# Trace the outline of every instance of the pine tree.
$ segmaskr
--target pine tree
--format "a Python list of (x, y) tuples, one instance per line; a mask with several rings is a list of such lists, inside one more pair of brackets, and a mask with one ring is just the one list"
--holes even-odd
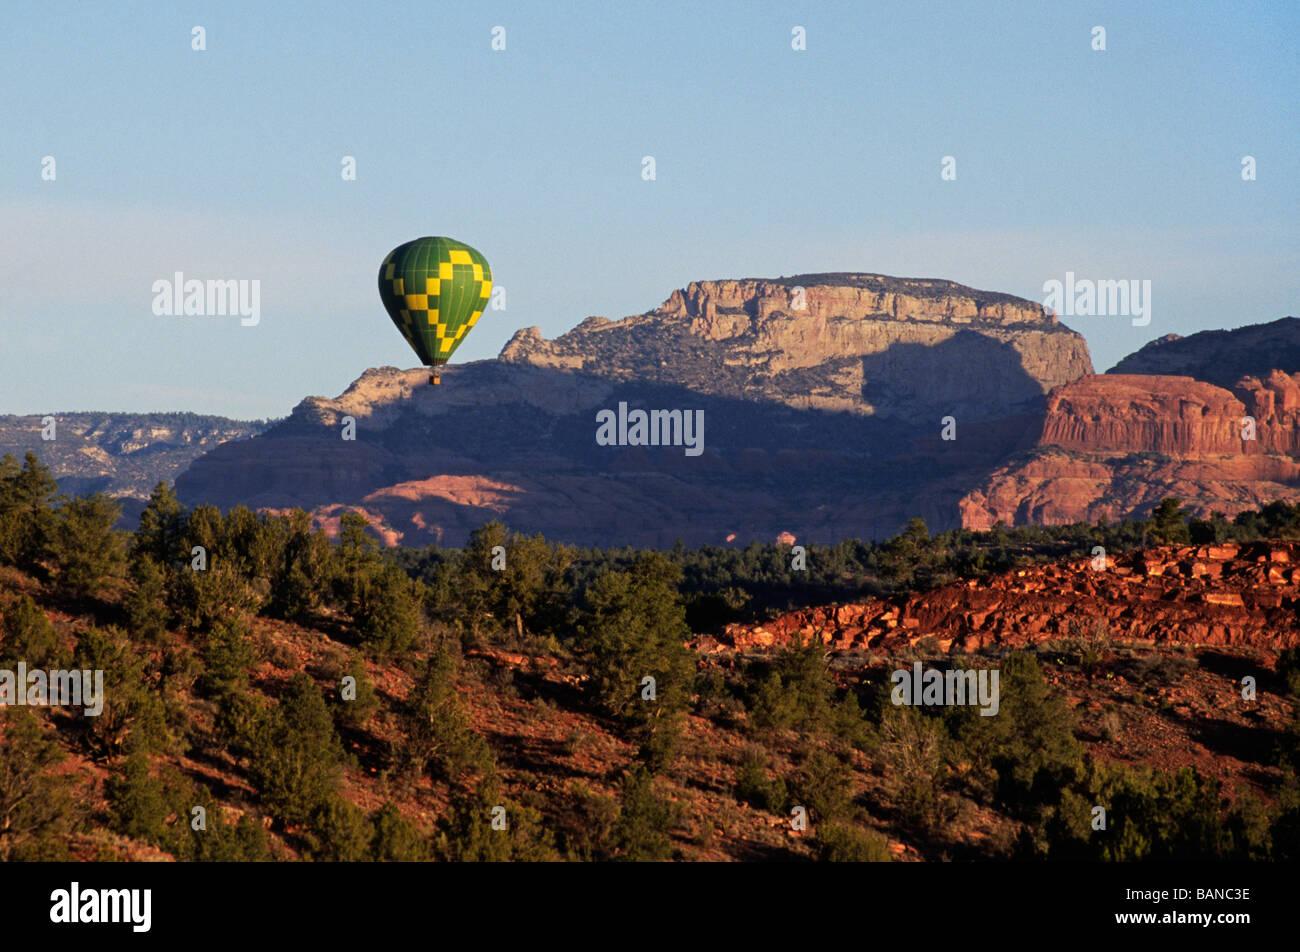
[(49, 548), (49, 557), (55, 571), (54, 582), (59, 593), (73, 597), (95, 596), (109, 581), (120, 577), (125, 563), (125, 535), (114, 528), (120, 512), (120, 504), (101, 493), (68, 500), (56, 510)]
[(183, 548), (185, 521), (185, 511), (171, 487), (164, 481), (159, 481), (153, 489), (148, 503), (141, 513), (137, 530), (134, 535), (131, 552), (133, 560), (147, 558), (160, 567), (174, 567), (188, 561), (189, 551)]
[(265, 801), (277, 817), (290, 824), (304, 824), (337, 792), (344, 754), (327, 707), (319, 689), (307, 675), (301, 672), (294, 676), (277, 708), (261, 725), (252, 752), (251, 771)]
[(45, 555), (54, 518), (52, 504), (59, 487), (48, 470), (33, 453), (27, 452), (21, 469), (9, 453), (0, 459), (0, 564), (13, 564), (26, 571), (36, 571)]
[(438, 779), (456, 781), (467, 773), (485, 769), (492, 761), (491, 752), (483, 738), (473, 730), (463, 703), (456, 690), (456, 661), (444, 647), (430, 656), (418, 681), (408, 697), (402, 716), (403, 733), (402, 758), (409, 767)]

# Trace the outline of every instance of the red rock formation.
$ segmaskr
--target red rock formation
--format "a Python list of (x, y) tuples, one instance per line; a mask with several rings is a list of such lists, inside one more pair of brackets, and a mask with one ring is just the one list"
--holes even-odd
[[(1189, 377), (1109, 374), (1088, 376), (1051, 391), (1038, 448), (1027, 458), (994, 470), (983, 485), (965, 495), (958, 504), (963, 526), (985, 530), (1000, 520), (1007, 524), (1040, 523), (1053, 524), (1144, 515), (1164, 496), (1177, 496), (1195, 513), (1204, 517), (1216, 510), (1229, 515), (1279, 499), (1299, 502), (1300, 457), (1300, 381), (1276, 369), (1264, 379), (1242, 378), (1231, 391)], [(1248, 416), (1253, 421), (1254, 439), (1246, 438)]]
[[(1040, 444), (1088, 452), (1109, 451), (1158, 453), (1171, 456), (1242, 455), (1273, 453), (1293, 454), (1300, 443), (1300, 385), (1286, 373), (1274, 369), (1265, 382), (1245, 377), (1232, 392), (1186, 376), (1092, 375), (1054, 389), (1049, 395)], [(1255, 419), (1255, 440), (1243, 439), (1243, 418), (1249, 415)]]
[(1244, 405), (1229, 392), (1189, 377), (1124, 375), (1091, 375), (1054, 389), (1049, 395), (1040, 444), (1087, 452), (1106, 451), (1151, 452), (1173, 455), (1229, 454), (1242, 452), (1241, 421), (1246, 412)]
[(1070, 621), (1105, 620), (1112, 641), (1246, 647), (1271, 655), (1300, 644), (1300, 543), (1258, 543), (1191, 547), (1167, 547), (1122, 554), (1098, 572), (1089, 560), (1019, 569), (983, 580), (964, 580), (928, 592), (800, 610), (757, 625), (728, 625), (720, 642), (737, 650), (761, 650), (790, 643), (794, 638), (817, 639), (836, 651), (865, 650), (887, 654), (929, 638), (938, 652), (966, 653), (1003, 648), (1017, 648), (1071, 636)]

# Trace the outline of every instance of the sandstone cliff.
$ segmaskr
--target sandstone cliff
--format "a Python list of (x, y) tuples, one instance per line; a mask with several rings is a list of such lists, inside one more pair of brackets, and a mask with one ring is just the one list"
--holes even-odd
[(987, 529), (1000, 520), (1008, 524), (1031, 522), (1059, 523), (1145, 515), (1163, 496), (1178, 495), (1191, 510), (1205, 517), (1216, 509), (1228, 515), (1278, 499), (1300, 500), (1300, 463), (1300, 381), (1276, 369), (1264, 377), (1239, 379), (1230, 391), (1189, 377), (1110, 374), (1086, 377), (1053, 390), (1048, 396), (1042, 432), (1037, 449), (995, 470), (987, 482), (960, 500), (962, 523), (970, 528)]
[[(337, 398), (310, 397), (262, 437), (219, 448), (198, 460), (177, 484), (184, 500), (277, 508), (304, 506), (328, 527), (345, 507), (365, 511), (388, 542), (457, 544), (488, 519), (577, 544), (662, 546), (794, 537), (802, 541), (889, 536), (916, 515), (935, 529), (1144, 516), (1163, 496), (1176, 495), (1201, 516), (1300, 498), (1300, 381), (1286, 342), (1300, 333), (1294, 318), (1232, 332), (1156, 342), (1134, 356), (1131, 365), (1182, 367), (1180, 374), (1093, 374), (1083, 339), (1034, 302), (942, 281), (892, 278), (870, 274), (811, 274), (784, 278), (693, 282), (649, 312), (614, 321), (594, 316), (552, 341), (532, 327), (518, 332), (496, 360), (449, 367), (443, 387), (429, 388), (423, 371), (369, 370)], [(601, 446), (594, 441), (596, 412), (628, 407), (703, 410), (707, 421), (703, 454), (686, 458), (679, 447)], [(940, 439), (941, 419), (956, 418), (956, 440)], [(356, 441), (341, 440), (341, 423), (355, 420)], [(1243, 438), (1246, 416), (1253, 418), (1254, 439)]]
[[(1052, 391), (1048, 399), (1041, 444), (1083, 451), (1148, 452), (1176, 456), (1285, 454), (1294, 455), (1300, 447), (1300, 384), (1288, 374), (1274, 369), (1263, 382), (1251, 377), (1237, 382), (1230, 391), (1190, 377), (1111, 374), (1085, 377)], [(1252, 428), (1243, 422), (1248, 415), (1254, 422)]]
[(871, 274), (811, 274), (773, 280), (700, 281), (674, 292), (658, 309), (615, 322), (595, 316), (553, 341), (546, 341), (535, 327), (519, 331), (501, 352), (502, 361), (555, 369), (578, 370), (614, 379), (667, 383), (740, 398), (778, 400), (794, 406), (911, 418), (939, 407), (969, 419), (989, 419), (1037, 408), (1047, 389), (1093, 371), (1084, 340), (1036, 303), (1004, 294), (980, 291), (947, 281), (893, 278)]

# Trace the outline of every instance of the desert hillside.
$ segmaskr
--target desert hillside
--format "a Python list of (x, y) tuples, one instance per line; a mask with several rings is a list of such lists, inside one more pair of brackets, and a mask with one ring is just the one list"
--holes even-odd
[[(363, 515), (344, 512), (331, 540), (300, 509), (281, 515), (182, 507), (165, 485), (154, 492), (131, 539), (116, 532), (116, 508), (101, 496), (53, 506), (54, 485), (32, 458), (0, 482), (0, 668), (102, 670), (104, 691), (70, 706), (8, 707), (0, 721), (0, 856), (12, 859), (792, 859), (933, 861), (960, 858), (1295, 858), (1300, 817), (1298, 746), (1300, 509), (1279, 503), (1230, 521), (1197, 519), (1168, 499), (1143, 521), (931, 535), (919, 519), (889, 541), (797, 549), (788, 543), (654, 551), (576, 549), (484, 524), (462, 549), (382, 549)], [(973, 679), (969, 700), (897, 696), (912, 674)], [(1090, 832), (1095, 805), (1109, 809), (1112, 836)]]

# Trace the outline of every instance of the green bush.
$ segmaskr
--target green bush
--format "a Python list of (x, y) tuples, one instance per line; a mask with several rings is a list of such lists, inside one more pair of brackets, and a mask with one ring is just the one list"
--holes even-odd
[(65, 756), (56, 741), (46, 735), (38, 718), (25, 708), (0, 708), (0, 861), (69, 860), (66, 837), (76, 818), (76, 811), (66, 776), (52, 771)]
[(948, 742), (947, 733), (942, 722), (911, 707), (890, 705), (883, 714), (879, 730), (880, 738), (879, 754), (889, 795), (904, 823), (927, 832), (951, 820), (955, 814), (955, 801), (947, 792), (950, 772), (946, 760)]
[(0, 457), (0, 564), (10, 564), (30, 572), (38, 570), (45, 555), (54, 521), (53, 500), (58, 488), (47, 467), (42, 464), (33, 453), (27, 452), (21, 469), (11, 454)]
[(149, 561), (162, 568), (171, 569), (189, 561), (189, 550), (184, 547), (185, 511), (171, 487), (164, 481), (160, 481), (153, 489), (148, 503), (141, 513), (137, 529), (133, 537), (131, 549), (132, 562)]
[[(23, 595), (8, 606), (0, 620), (0, 657), (10, 668), (19, 661), (25, 661), (29, 668), (43, 668), (57, 665), (60, 653), (57, 635), (45, 612), (30, 597)], [(25, 690), (25, 686), (19, 686), (19, 690)]]
[[(379, 702), (374, 686), (367, 673), (365, 663), (359, 658), (353, 658), (340, 678), (340, 688), (331, 695), (338, 724), (354, 729), (361, 729), (367, 724), (378, 708)], [(352, 677), (355, 681), (355, 696), (350, 700), (343, 698), (342, 677)]]
[[(604, 712), (631, 725), (642, 725), (666, 712), (685, 709), (686, 691), (694, 676), (693, 659), (683, 644), (690, 635), (677, 587), (679, 572), (662, 555), (652, 554), (639, 559), (629, 572), (604, 572), (586, 589), (584, 609), (577, 625), (579, 645), (588, 668), (588, 692)], [(644, 678), (655, 679), (655, 699), (645, 700)]]
[(305, 837), (307, 858), (318, 861), (343, 862), (358, 862), (370, 859), (371, 842), (374, 835), (374, 829), (364, 811), (336, 794), (327, 795), (312, 809)]
[(769, 759), (763, 748), (751, 744), (742, 753), (735, 781), (735, 792), (738, 799), (760, 809), (775, 813), (783, 812), (789, 799), (787, 787), (783, 778), (771, 775), (769, 771)]
[(430, 848), (417, 829), (403, 817), (396, 807), (387, 802), (380, 809), (371, 814), (370, 820), (373, 831), (370, 847), (371, 858), (377, 861), (409, 862), (428, 860)]
[(984, 717), (976, 706), (953, 706), (944, 712), (954, 743), (953, 759), (971, 762), (969, 777), (975, 792), (1029, 816), (1039, 805), (1055, 803), (1061, 790), (1074, 781), (1081, 769), (1081, 748), (1075, 737), (1075, 715), (1061, 699), (1052, 695), (1037, 660), (1029, 654), (1015, 653), (1006, 656), (1000, 670), (998, 714)]
[(481, 779), (473, 791), (460, 793), (453, 797), (450, 811), (440, 824), (436, 850), (443, 859), (459, 862), (543, 861), (555, 857), (552, 835), (542, 827), (540, 813), (509, 801), (502, 794), (499, 781), (495, 774), (489, 773)]
[(114, 630), (102, 630), (91, 627), (79, 633), (73, 655), (73, 668), (103, 672), (102, 711), (96, 716), (80, 714), (88, 727), (83, 736), (94, 754), (113, 758), (124, 751), (128, 738), (150, 751), (159, 752), (170, 750), (174, 740), (169, 729), (162, 692), (154, 679), (147, 676), (143, 659), (136, 655), (131, 645)]
[(245, 622), (237, 621), (216, 625), (207, 637), (204, 652), (204, 671), (200, 679), (200, 687), (208, 697), (215, 698), (227, 694), (246, 690), (249, 682), (249, 671), (256, 660), (256, 652), (251, 640), (251, 632)]
[(165, 574), (151, 558), (142, 556), (132, 559), (129, 570), (132, 586), (124, 601), (129, 636), (135, 641), (150, 643), (159, 643), (166, 633), (170, 617), (167, 601), (167, 579)]
[[(252, 751), (250, 771), (264, 801), (276, 817), (289, 824), (306, 824), (337, 793), (344, 754), (327, 707), (320, 691), (307, 675), (299, 672), (291, 681), (276, 709), (260, 723)], [(325, 822), (339, 820), (339, 814), (330, 807), (324, 815)]]
[(815, 842), (819, 860), (826, 862), (891, 862), (892, 858), (887, 839), (879, 834), (851, 823), (832, 822), (821, 825), (818, 829)]
[(409, 695), (402, 714), (403, 739), (402, 758), (409, 767), (438, 779), (457, 781), (466, 774), (486, 769), (492, 762), (491, 752), (483, 738), (472, 729), (467, 712), (456, 690), (456, 661), (444, 647), (430, 656), (419, 679)]
[(363, 645), (380, 656), (400, 655), (410, 651), (414, 644), (422, 622), (423, 589), (420, 583), (412, 581), (406, 574), (394, 565), (384, 565), (359, 582), (353, 602), (353, 617)]
[(789, 783), (789, 803), (793, 806), (803, 806), (807, 811), (815, 832), (818, 825), (851, 818), (855, 811), (851, 787), (852, 772), (836, 755), (817, 747), (808, 755)]
[(807, 733), (834, 730), (833, 702), (834, 688), (826, 663), (826, 650), (819, 640), (804, 641), (797, 637), (790, 645), (777, 653), (764, 679), (760, 681), (749, 705), (752, 722), (760, 730), (792, 729)]
[(623, 779), (619, 812), (610, 832), (610, 857), (620, 861), (659, 861), (671, 858), (672, 847), (666, 832), (677, 823), (677, 816), (672, 804), (657, 793), (653, 775), (643, 767), (637, 766), (628, 772)]

